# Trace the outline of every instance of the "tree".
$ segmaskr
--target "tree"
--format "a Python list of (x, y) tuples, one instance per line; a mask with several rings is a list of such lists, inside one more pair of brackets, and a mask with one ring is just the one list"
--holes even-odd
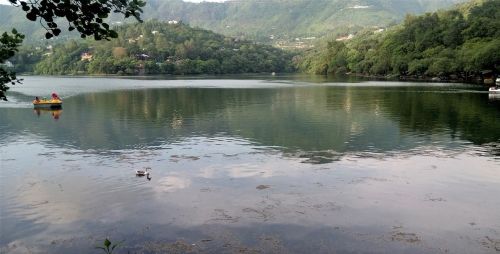
[[(24, 35), (19, 34), (14, 28), (11, 34), (4, 32), (0, 38), (0, 64), (2, 64), (7, 61), (7, 59), (13, 57), (18, 50), (19, 45), (23, 42)], [(16, 78), (16, 73), (0, 65), (0, 95), (0, 99), (6, 100), (5, 92), (10, 88), (6, 85), (10, 83), (13, 85), (22, 81)]]
[[(140, 15), (145, 4), (143, 0), (41, 0), (8, 0), (12, 5), (21, 8), (26, 14), (27, 19), (33, 21), (38, 21), (47, 30), (45, 37), (49, 39), (60, 34), (61, 30), (57, 24), (61, 22), (67, 22), (69, 31), (77, 30), (81, 37), (93, 36), (95, 40), (109, 39), (118, 37), (117, 32), (113, 30), (105, 20), (112, 13), (117, 13), (121, 14), (126, 18), (133, 16), (137, 21), (142, 21)], [(13, 29), (12, 34), (4, 33), (0, 40), (0, 64), (4, 62), (15, 54), (24, 37)], [(16, 78), (15, 73), (0, 66), (0, 99), (6, 100), (5, 92), (10, 88), (6, 84), (14, 84), (21, 81)]]

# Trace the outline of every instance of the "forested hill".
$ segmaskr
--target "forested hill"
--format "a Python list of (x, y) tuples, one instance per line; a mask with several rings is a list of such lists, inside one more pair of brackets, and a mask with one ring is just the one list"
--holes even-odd
[[(152, 19), (178, 21), (217, 32), (229, 36), (241, 36), (262, 41), (269, 41), (271, 37), (278, 39), (293, 39), (297, 37), (319, 37), (327, 34), (350, 33), (357, 31), (363, 28), (376, 26), (383, 27), (400, 22), (409, 13), (417, 14), (449, 7), (456, 3), (466, 0), (264, 0), (229, 1), (222, 3), (207, 2), (197, 3), (185, 2), (181, 0), (148, 0), (142, 16), (145, 20)], [(31, 34), (43, 38), (44, 30), (37, 24), (24, 20), (24, 14), (17, 8), (0, 5), (0, 31), (9, 30), (14, 26), (20, 31), (30, 35), (27, 40), (32, 39)], [(118, 19), (114, 22), (122, 21)]]
[(169, 20), (182, 20), (194, 26), (200, 26), (224, 34), (233, 36), (246, 35), (255, 38), (263, 37), (267, 38), (272, 35), (276, 37), (284, 37), (321, 36), (334, 32), (343, 32), (360, 29), (361, 27), (386, 26), (392, 23), (399, 23), (407, 13), (421, 13), (449, 7), (454, 4), (465, 0), (312, 0), (258, 0), (228, 1), (224, 3), (187, 3), (180, 0), (149, 0), (145, 12), (145, 17)]
[(445, 79), (469, 79), (478, 75), (481, 71), (490, 70), (500, 73), (500, 0), (488, 0), (482, 1), (476, 0), (460, 6), (456, 9), (417, 16), (410, 16), (406, 18), (403, 24), (388, 31), (374, 34), (373, 30), (358, 34), (353, 39), (344, 41), (330, 41), (322, 47), (309, 51), (299, 62), (298, 66), (302, 71), (321, 74), (332, 73), (345, 73), (349, 72), (367, 75), (393, 75), (403, 77), (412, 76), (418, 78), (438, 76)]
[[(73, 41), (49, 49), (37, 47), (25, 48), (11, 60), (18, 67), (34, 66), (34, 72), (38, 74), (125, 74), (129, 75), (144, 74), (216, 74), (235, 73), (288, 72), (292, 71), (292, 55), (274, 47), (226, 37), (206, 30), (193, 28), (181, 23), (177, 24), (170, 24), (158, 21), (149, 21), (139, 24), (124, 25), (117, 28), (119, 38), (108, 41), (83, 40)], [(18, 71), (30, 71), (25, 69)]]

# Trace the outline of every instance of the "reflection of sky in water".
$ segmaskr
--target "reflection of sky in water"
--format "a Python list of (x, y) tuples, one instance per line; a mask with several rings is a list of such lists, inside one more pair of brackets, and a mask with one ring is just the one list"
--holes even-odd
[[(500, 191), (499, 162), (467, 152), (455, 154), (394, 156), (380, 159), (347, 156), (334, 163), (317, 165), (301, 162), (305, 159), (285, 157), (277, 150), (264, 151), (244, 140), (216, 138), (194, 138), (150, 152), (138, 151), (124, 151), (103, 155), (77, 150), (47, 148), (35, 142), (20, 142), (2, 148), (2, 231), (14, 234), (2, 234), (2, 245), (7, 245), (13, 241), (30, 245), (35, 241), (42, 245), (55, 241), (64, 250), (64, 240), (85, 248), (92, 245), (88, 237), (96, 238), (111, 235), (124, 238), (131, 243), (152, 240), (176, 242), (175, 236), (181, 235), (193, 242), (209, 237), (223, 245), (227, 241), (226, 234), (242, 237), (241, 241), (251, 245), (250, 232), (259, 228), (265, 233), (268, 229), (286, 245), (287, 237), (279, 238), (286, 232), (278, 226), (303, 228), (312, 231), (326, 229), (324, 233), (315, 237), (328, 237), (329, 229), (341, 235), (355, 236), (354, 241), (363, 240), (380, 245), (381, 250), (396, 250), (406, 248), (436, 252), (444, 241), (450, 250), (480, 253), (488, 251), (478, 243), (484, 240), (484, 234), (496, 239), (500, 225), (497, 214), (500, 204), (494, 194)], [(134, 177), (134, 169), (149, 166), (153, 167), (152, 180)], [(148, 234), (155, 232), (160, 234), (164, 231), (169, 235), (167, 239)], [(418, 244), (410, 244), (414, 239), (413, 233), (418, 239)], [(32, 162), (21, 158), (36, 158)], [(347, 248), (350, 244), (343, 244), (339, 248)], [(201, 234), (183, 232), (192, 230)], [(258, 189), (261, 185), (269, 188)]]
[[(497, 151), (499, 131), (483, 134), (470, 129), (468, 121), (480, 111), (484, 113), (474, 127), (481, 130), (498, 126), (496, 104), (483, 103), (480, 95), (452, 95), (443, 99), (444, 105), (436, 103), (433, 97), (409, 97), (400, 101), (392, 90), (381, 93), (376, 88), (347, 91), (343, 88), (324, 88), (269, 90), (251, 89), (247, 91), (190, 90), (168, 91), (158, 90), (77, 95), (66, 100), (61, 118), (56, 122), (49, 113), (38, 116), (29, 109), (9, 108), (0, 109), (1, 123), (0, 170), (0, 249), (2, 253), (55, 252), (89, 253), (98, 240), (108, 236), (125, 242), (121, 250), (135, 252), (197, 251), (214, 253), (247, 251), (328, 253), (333, 249), (343, 252), (474, 253), (494, 253), (500, 242), (500, 203), (495, 193), (500, 193), (500, 167)], [(134, 176), (134, 171), (147, 166), (152, 168), (151, 180)], [(419, 121), (418, 109), (437, 114)], [(464, 112), (459, 101), (465, 101), (470, 112)], [(419, 103), (428, 98), (429, 110)], [(84, 109), (80, 107), (87, 101), (96, 102)], [(445, 117), (443, 112), (458, 114), (451, 118)], [(202, 99), (209, 95), (216, 100)]]

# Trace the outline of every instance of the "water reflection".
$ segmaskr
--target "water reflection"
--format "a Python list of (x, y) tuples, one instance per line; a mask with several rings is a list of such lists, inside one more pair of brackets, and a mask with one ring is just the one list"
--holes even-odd
[[(325, 163), (334, 161), (346, 154), (386, 153), (418, 150), (418, 147), (439, 146), (445, 149), (455, 149), (467, 141), (479, 145), (497, 142), (500, 138), (500, 111), (498, 105), (488, 103), (481, 93), (444, 93), (447, 89), (423, 87), (373, 87), (301, 87), (274, 89), (154, 89), (84, 94), (65, 100), (65, 119), (56, 125), (46, 121), (40, 121), (35, 125), (23, 109), (10, 109), (0, 111), (1, 116), (10, 124), (1, 127), (3, 132), (11, 136), (21, 135), (20, 129), (44, 137), (55, 146), (98, 150), (116, 150), (136, 148), (157, 147), (190, 137), (219, 135), (241, 137), (265, 146), (278, 147), (289, 155), (308, 158), (311, 163)], [(53, 118), (58, 119), (63, 111), (51, 111)]]
[(500, 101), (500, 93), (489, 93), (488, 96), (489, 100), (492, 101)]
[(39, 117), (43, 114), (50, 114), (54, 120), (59, 120), (60, 117), (62, 113), (62, 109), (50, 109), (36, 108), (33, 110), (35, 114)]
[[(100, 239), (110, 236), (115, 240), (126, 240), (120, 251), (135, 253), (192, 252), (217, 253), (231, 252), (296, 253), (364, 252), (397, 253), (491, 253), (500, 239), (500, 227), (497, 212), (500, 206), (494, 193), (500, 193), (499, 141), (500, 137), (500, 105), (482, 93), (464, 91), (455, 87), (399, 86), (302, 86), (290, 87), (229, 89), (209, 88), (184, 88), (152, 89), (88, 93), (65, 98), (64, 116), (54, 122), (53, 116), (63, 112), (43, 111), (32, 113), (30, 108), (0, 108), (0, 178), (2, 190), (0, 194), (0, 253), (38, 252), (43, 253), (89, 253)], [(136, 170), (151, 166), (154, 178), (136, 178)]]

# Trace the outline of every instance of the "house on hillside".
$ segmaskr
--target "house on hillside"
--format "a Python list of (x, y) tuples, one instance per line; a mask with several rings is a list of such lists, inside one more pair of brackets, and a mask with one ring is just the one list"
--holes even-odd
[(0, 67), (10, 68), (14, 68), (14, 65), (9, 61), (7, 59), (4, 63), (0, 63)]
[(81, 54), (81, 61), (91, 61), (93, 57), (93, 55), (92, 54), (88, 52), (85, 52)]
[(136, 54), (135, 56), (137, 60), (141, 60), (145, 61), (150, 59), (151, 57), (148, 55), (143, 53), (141, 54)]
[(336, 39), (336, 41), (346, 41), (351, 39), (355, 37), (354, 36), (353, 34), (349, 34), (348, 36), (341, 37)]
[(483, 79), (483, 83), (487, 85), (490, 85), (495, 84), (495, 76), (493, 71), (491, 70), (485, 70), (481, 72), (481, 75)]

